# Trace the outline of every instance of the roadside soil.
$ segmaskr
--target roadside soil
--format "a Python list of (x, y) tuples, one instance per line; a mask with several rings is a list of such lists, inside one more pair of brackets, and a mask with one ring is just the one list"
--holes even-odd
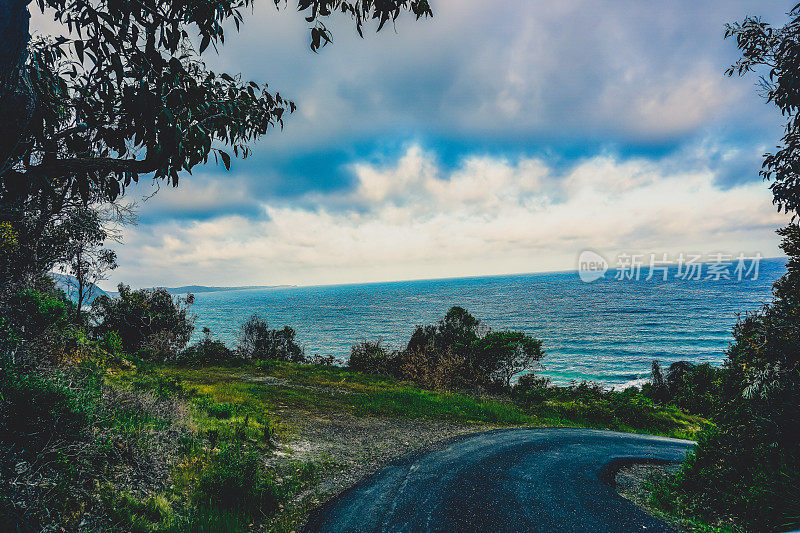
[(389, 463), (413, 452), (458, 435), (485, 431), (496, 428), (492, 426), (468, 426), (439, 421), (416, 420), (396, 418), (358, 417), (346, 413), (314, 414), (290, 411), (277, 413), (280, 418), (296, 429), (297, 433), (277, 454), (306, 461), (314, 460), (333, 465), (332, 475), (323, 478), (318, 486), (319, 491), (328, 498), (338, 494)]
[(649, 483), (652, 479), (676, 473), (680, 469), (681, 463), (671, 463), (669, 464), (635, 464), (621, 468), (615, 478), (615, 487), (621, 496), (631, 501), (646, 512), (663, 520), (680, 533), (687, 533), (692, 530), (679, 520), (665, 515), (652, 507), (649, 503), (650, 490)]

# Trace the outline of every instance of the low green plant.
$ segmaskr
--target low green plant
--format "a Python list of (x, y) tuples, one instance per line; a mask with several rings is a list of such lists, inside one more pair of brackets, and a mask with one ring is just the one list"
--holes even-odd
[(231, 418), (234, 414), (236, 410), (236, 406), (230, 403), (212, 403), (206, 407), (206, 411), (208, 415), (218, 419), (227, 419)]
[(138, 372), (134, 375), (130, 382), (131, 387), (135, 390), (153, 391), (159, 398), (165, 399), (185, 396), (185, 392), (180, 379), (170, 376), (166, 376), (159, 372), (151, 370), (150, 371)]
[(225, 446), (212, 460), (210, 465), (203, 471), (194, 491), (193, 500), (197, 508), (230, 512), (250, 519), (271, 516), (279, 507), (279, 491), (275, 482), (266, 470), (262, 458), (258, 452), (238, 444), (230, 444)]
[[(54, 373), (50, 376), (42, 375), (34, 371), (22, 369), (7, 360), (0, 364), (0, 440), (17, 445), (33, 453), (52, 441), (65, 441), (77, 439), (87, 428), (92, 420), (100, 390), (100, 381), (95, 369), (88, 365), (70, 371), (68, 376), (65, 372)], [(71, 386), (74, 382), (80, 386)]]
[(108, 486), (101, 491), (101, 497), (109, 517), (118, 527), (133, 533), (153, 533), (165, 531), (175, 520), (173, 509), (166, 497), (159, 495), (151, 495), (141, 498), (136, 496), (129, 492), (116, 493), (112, 487)]

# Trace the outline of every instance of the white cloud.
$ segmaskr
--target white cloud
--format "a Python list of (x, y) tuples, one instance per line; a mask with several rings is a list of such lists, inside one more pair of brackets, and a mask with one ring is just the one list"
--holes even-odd
[(360, 162), (352, 168), (359, 185), (346, 198), (331, 203), (353, 207), (335, 210), (326, 208), (328, 198), (318, 197), (314, 208), (265, 203), (262, 207), (267, 216), (261, 220), (229, 215), (189, 223), (174, 221), (129, 229), (116, 278), (141, 286), (159, 283), (256, 284), (288, 283), (309, 284), (536, 271), (573, 268), (578, 253), (585, 248), (600, 250), (612, 257), (617, 253), (740, 252), (779, 255), (773, 230), (786, 221), (771, 205), (769, 189), (760, 182), (722, 190), (714, 185), (714, 175), (706, 170), (670, 172), (675, 162), (660, 164), (641, 159), (623, 161), (605, 154), (588, 159), (561, 175), (539, 159), (468, 158), (450, 172), (437, 163), (434, 155), (412, 145), (396, 162), (381, 167)]

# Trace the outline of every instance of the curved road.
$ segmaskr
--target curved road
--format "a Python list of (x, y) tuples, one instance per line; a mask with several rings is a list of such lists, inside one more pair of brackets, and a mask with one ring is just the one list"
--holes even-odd
[(411, 455), (385, 468), (326, 504), (309, 522), (307, 531), (344, 532), (398, 532), (436, 531), (445, 532), (496, 531), (518, 532), (529, 531), (611, 532), (674, 531), (663, 522), (649, 515), (618, 495), (610, 484), (619, 466), (628, 462), (661, 462), (682, 460), (693, 442), (645, 435), (572, 428), (528, 428), (494, 431), (453, 439), (442, 444), (437, 449)]

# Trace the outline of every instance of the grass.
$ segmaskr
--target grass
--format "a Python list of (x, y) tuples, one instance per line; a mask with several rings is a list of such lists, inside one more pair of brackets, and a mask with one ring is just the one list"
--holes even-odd
[[(230, 432), (232, 427), (247, 422), (245, 432), (262, 431), (265, 424), (272, 424), (278, 432), (291, 432), (271, 415), (283, 407), (315, 413), (345, 412), (357, 416), (401, 417), (410, 419), (441, 420), (470, 425), (513, 426), (561, 426), (584, 427), (646, 433), (682, 438), (693, 438), (710, 423), (701, 417), (688, 415), (677, 409), (656, 407), (638, 397), (632, 398), (620, 396), (615, 399), (558, 397), (528, 406), (521, 406), (504, 397), (431, 391), (385, 376), (363, 374), (339, 367), (270, 362), (238, 367), (214, 367), (198, 368), (164, 367), (154, 369), (155, 377), (147, 377), (150, 383), (176, 383), (193, 398), (198, 423), (202, 429)], [(120, 381), (136, 381), (135, 373), (117, 376)]]

